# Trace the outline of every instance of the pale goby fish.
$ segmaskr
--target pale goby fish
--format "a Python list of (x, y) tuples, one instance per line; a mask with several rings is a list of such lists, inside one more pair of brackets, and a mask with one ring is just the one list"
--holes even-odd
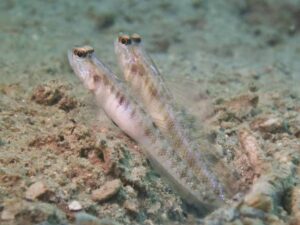
[(142, 149), (149, 160), (154, 169), (158, 171), (171, 185), (187, 202), (192, 204), (199, 209), (199, 213), (205, 214), (220, 206), (225, 203), (214, 192), (201, 176), (199, 177), (186, 161), (168, 144), (147, 114), (134, 102), (124, 89), (122, 85), (115, 75), (95, 56), (93, 47), (88, 46), (84, 46), (75, 48), (68, 52), (69, 62), (75, 73), (80, 79), (86, 88), (88, 88), (94, 95), (98, 104), (104, 111), (109, 118), (122, 130), (142, 147)]

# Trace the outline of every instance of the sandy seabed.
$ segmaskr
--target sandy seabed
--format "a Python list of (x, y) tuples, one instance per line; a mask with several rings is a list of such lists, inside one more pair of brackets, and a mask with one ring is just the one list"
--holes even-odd
[[(123, 1), (75, 1), (1, 0), (0, 5), (0, 206), (0, 224), (192, 224), (300, 224), (299, 154), (300, 150), (300, 63), (300, 2), (296, 0), (281, 1), (277, 0), (244, 1), (228, 0), (146, 1), (129, 0)], [(192, 125), (197, 121), (200, 125), (193, 128), (194, 135), (205, 146), (212, 146), (214, 156), (223, 163), (236, 178), (237, 193), (227, 204), (200, 218), (168, 185), (153, 169), (138, 146), (108, 120), (101, 110), (96, 107), (93, 98), (75, 76), (68, 65), (66, 51), (76, 45), (88, 44), (94, 47), (97, 55), (119, 75), (113, 48), (113, 42), (120, 32), (141, 34), (146, 48), (156, 63), (179, 105), (191, 113), (185, 120)], [(223, 172), (216, 170), (221, 178)]]

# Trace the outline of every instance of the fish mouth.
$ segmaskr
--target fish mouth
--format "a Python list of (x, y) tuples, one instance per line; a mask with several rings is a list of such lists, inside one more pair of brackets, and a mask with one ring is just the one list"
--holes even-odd
[(84, 78), (82, 74), (82, 70), (81, 72), (80, 66), (78, 66), (78, 62), (79, 64), (80, 62), (79, 58), (74, 55), (74, 49), (71, 49), (67, 51), (67, 55), (69, 63), (69, 65), (70, 65), (72, 69), (76, 76), (77, 75), (82, 81)]
[(73, 67), (72, 63), (73, 65), (73, 58), (72, 60), (73, 56), (72, 50), (68, 50), (67, 53), (68, 60), (70, 65)]

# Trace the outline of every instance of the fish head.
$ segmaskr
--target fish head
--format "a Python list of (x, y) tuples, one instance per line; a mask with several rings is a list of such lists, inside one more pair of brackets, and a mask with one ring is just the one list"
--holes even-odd
[(131, 50), (133, 42), (132, 41), (130, 36), (121, 34), (123, 35), (119, 35), (114, 44), (115, 50), (115, 52), (117, 56), (119, 64), (121, 68), (126, 68), (127, 65), (131, 65), (134, 60), (135, 60), (134, 58)]
[(75, 47), (68, 51), (68, 57), (69, 63), (74, 72), (79, 78), (83, 83), (85, 87), (92, 91), (94, 91), (97, 87), (97, 81), (99, 77), (98, 72), (99, 74), (98, 68), (95, 62), (96, 58), (94, 54), (94, 50), (91, 46), (85, 45), (87, 46)]

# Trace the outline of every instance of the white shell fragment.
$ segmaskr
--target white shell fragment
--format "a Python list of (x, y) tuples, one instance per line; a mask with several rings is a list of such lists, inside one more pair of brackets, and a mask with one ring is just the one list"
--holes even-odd
[(81, 203), (75, 200), (74, 200), (70, 203), (69, 203), (68, 207), (70, 211), (80, 211), (82, 209), (82, 205), (80, 204)]

